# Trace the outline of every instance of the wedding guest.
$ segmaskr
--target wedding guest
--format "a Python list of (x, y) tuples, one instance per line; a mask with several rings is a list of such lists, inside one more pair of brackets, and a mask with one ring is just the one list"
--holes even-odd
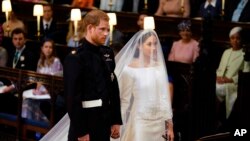
[(239, 71), (244, 69), (245, 64), (244, 59), (244, 55), (242, 47), (241, 36), (242, 28), (240, 27), (235, 27), (233, 28), (232, 28), (229, 34), (231, 48), (225, 50), (221, 58), (221, 60), (218, 68), (216, 74), (217, 72), (216, 85), (216, 93), (217, 97), (220, 102), (225, 101), (226, 113), (226, 118), (228, 118), (232, 110), (235, 101), (237, 97), (238, 74)]
[(180, 37), (181, 35), (181, 39), (173, 43), (170, 53), (168, 57), (168, 60), (171, 61), (179, 62), (183, 63), (192, 64), (196, 59), (199, 55), (199, 51), (198, 42), (194, 39), (192, 37), (191, 26), (191, 22), (189, 21), (182, 21), (178, 26)]
[(229, 21), (238, 22), (250, 22), (250, 4), (249, 0), (226, 0), (225, 3), (225, 19)]
[(41, 33), (44, 38), (45, 39), (49, 38), (50, 39), (55, 39), (56, 34), (57, 30), (57, 23), (56, 21), (53, 17), (53, 10), (52, 5), (46, 4), (44, 6), (43, 4), (43, 9), (44, 15), (42, 17), (41, 23), (40, 25)]
[[(54, 42), (53, 40), (46, 40), (41, 48), (41, 51), (40, 58), (37, 65), (37, 72), (42, 74), (55, 75), (62, 76), (63, 67), (58, 57), (56, 57)], [(44, 100), (42, 101), (30, 98), (27, 98), (23, 100), (22, 107), (22, 117), (24, 118), (36, 120), (41, 121), (48, 122), (48, 119), (40, 109), (40, 103), (43, 102), (47, 102)], [(49, 93), (45, 86), (40, 82), (35, 82), (37, 83), (36, 87), (33, 91), (33, 94), (36, 95), (48, 95)]]
[(177, 17), (182, 17), (186, 18), (190, 16), (190, 5), (189, 0), (160, 0), (159, 6), (158, 9), (155, 14), (156, 16), (160, 16)]
[(205, 2), (201, 4), (200, 9), (200, 16), (207, 19), (209, 18), (210, 19), (219, 19), (221, 17), (222, 9), (221, 0), (206, 0)]
[(26, 34), (24, 30), (20, 28), (17, 28), (13, 30), (12, 33), (11, 38), (12, 36), (12, 42), (15, 48), (16, 49), (9, 53), (9, 56), (7, 66), (10, 67), (18, 69), (29, 70), (35, 71), (36, 69), (37, 59), (35, 56), (35, 54), (26, 47)]

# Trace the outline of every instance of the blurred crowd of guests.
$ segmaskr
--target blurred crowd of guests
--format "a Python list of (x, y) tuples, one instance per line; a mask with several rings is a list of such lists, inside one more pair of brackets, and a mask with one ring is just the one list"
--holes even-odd
[(17, 0), (15, 1), (38, 2), (47, 2), (53, 4), (64, 4), (75, 7), (84, 8), (98, 8), (102, 10), (113, 11), (122, 12), (120, 11), (139, 13), (143, 11), (147, 10), (148, 14), (153, 15), (159, 16), (182, 17), (196, 17), (200, 16), (205, 17), (212, 16), (210, 17), (217, 18), (223, 15), (225, 18), (225, 20), (239, 22), (250, 22), (250, 2), (247, 0), (228, 0), (223, 3), (222, 4), (222, 0), (147, 0), (147, 9), (145, 6), (145, 0), (112, 0), (114, 1), (106, 0)]

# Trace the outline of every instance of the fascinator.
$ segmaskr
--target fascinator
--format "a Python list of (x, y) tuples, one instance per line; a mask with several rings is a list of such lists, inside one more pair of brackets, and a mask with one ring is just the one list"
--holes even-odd
[(186, 20), (182, 21), (182, 22), (178, 24), (178, 28), (180, 31), (185, 30), (190, 30), (191, 26), (191, 21), (189, 20)]
[(230, 37), (237, 33), (241, 32), (242, 28), (240, 27), (235, 27), (233, 28), (232, 28), (229, 34), (229, 38)]

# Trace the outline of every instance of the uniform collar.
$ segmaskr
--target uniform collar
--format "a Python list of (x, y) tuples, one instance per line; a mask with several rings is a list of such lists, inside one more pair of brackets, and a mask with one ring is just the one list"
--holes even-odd
[(92, 44), (88, 41), (87, 41), (85, 37), (83, 40), (83, 47), (85, 47), (92, 51), (97, 52), (99, 52), (101, 46), (97, 46)]

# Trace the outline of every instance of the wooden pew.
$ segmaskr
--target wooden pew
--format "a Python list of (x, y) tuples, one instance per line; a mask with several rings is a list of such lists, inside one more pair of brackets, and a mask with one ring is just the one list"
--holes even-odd
[[(19, 106), (17, 107), (16, 108), (18, 112), (17, 115), (5, 113), (0, 112), (0, 124), (6, 125), (9, 126), (15, 127), (16, 131), (16, 139), (19, 139), (21, 131), (20, 129), (21, 127), (21, 112), (20, 114), (21, 109), (21, 105), (20, 104), (16, 104)], [(13, 84), (15, 84), (16, 90), (15, 92), (18, 94), (18, 101), (20, 100), (21, 94), (20, 88), (21, 76), (22, 75), (21, 70), (17, 70), (13, 69), (0, 67), (0, 77), (5, 78), (12, 81)], [(6, 109), (8, 106), (9, 105), (6, 105)], [(10, 104), (12, 104), (11, 102)]]
[[(12, 81), (15, 82), (18, 92), (18, 113), (17, 115), (13, 115), (15, 120), (14, 120), (8, 116), (3, 116), (7, 114), (1, 113), (0, 114), (0, 124), (2, 124), (16, 127), (17, 131), (16, 135), (17, 139), (22, 139), (26, 140), (27, 138), (27, 131), (31, 131), (43, 133), (44, 134), (48, 132), (51, 127), (55, 124), (55, 106), (56, 98), (58, 93), (63, 91), (63, 78), (61, 77), (54, 76), (41, 74), (31, 71), (27, 71), (9, 68), (6, 68), (0, 67), (0, 76), (3, 77), (7, 78)], [(33, 83), (38, 81), (43, 83), (44, 87), (45, 85), (47, 89), (48, 90), (51, 97), (50, 101), (51, 105), (51, 109), (50, 113), (49, 124), (38, 121), (31, 120), (29, 119), (25, 119), (21, 118), (22, 108), (22, 102), (23, 98), (22, 95), (23, 91), (27, 88), (28, 84)]]
[(61, 77), (53, 76), (49, 75), (39, 74), (35, 72), (31, 71), (22, 71), (22, 77), (21, 81), (22, 87), (21, 91), (23, 92), (26, 88), (28, 83), (43, 82), (41, 83), (45, 86), (49, 93), (51, 98), (50, 100), (51, 108), (50, 115), (49, 124), (38, 121), (27, 119), (23, 119), (22, 122), (22, 132), (23, 130), (22, 138), (25, 139), (27, 138), (27, 131), (32, 131), (39, 132), (43, 134), (47, 133), (51, 127), (55, 124), (55, 105), (57, 94), (58, 94), (63, 91), (63, 78)]

